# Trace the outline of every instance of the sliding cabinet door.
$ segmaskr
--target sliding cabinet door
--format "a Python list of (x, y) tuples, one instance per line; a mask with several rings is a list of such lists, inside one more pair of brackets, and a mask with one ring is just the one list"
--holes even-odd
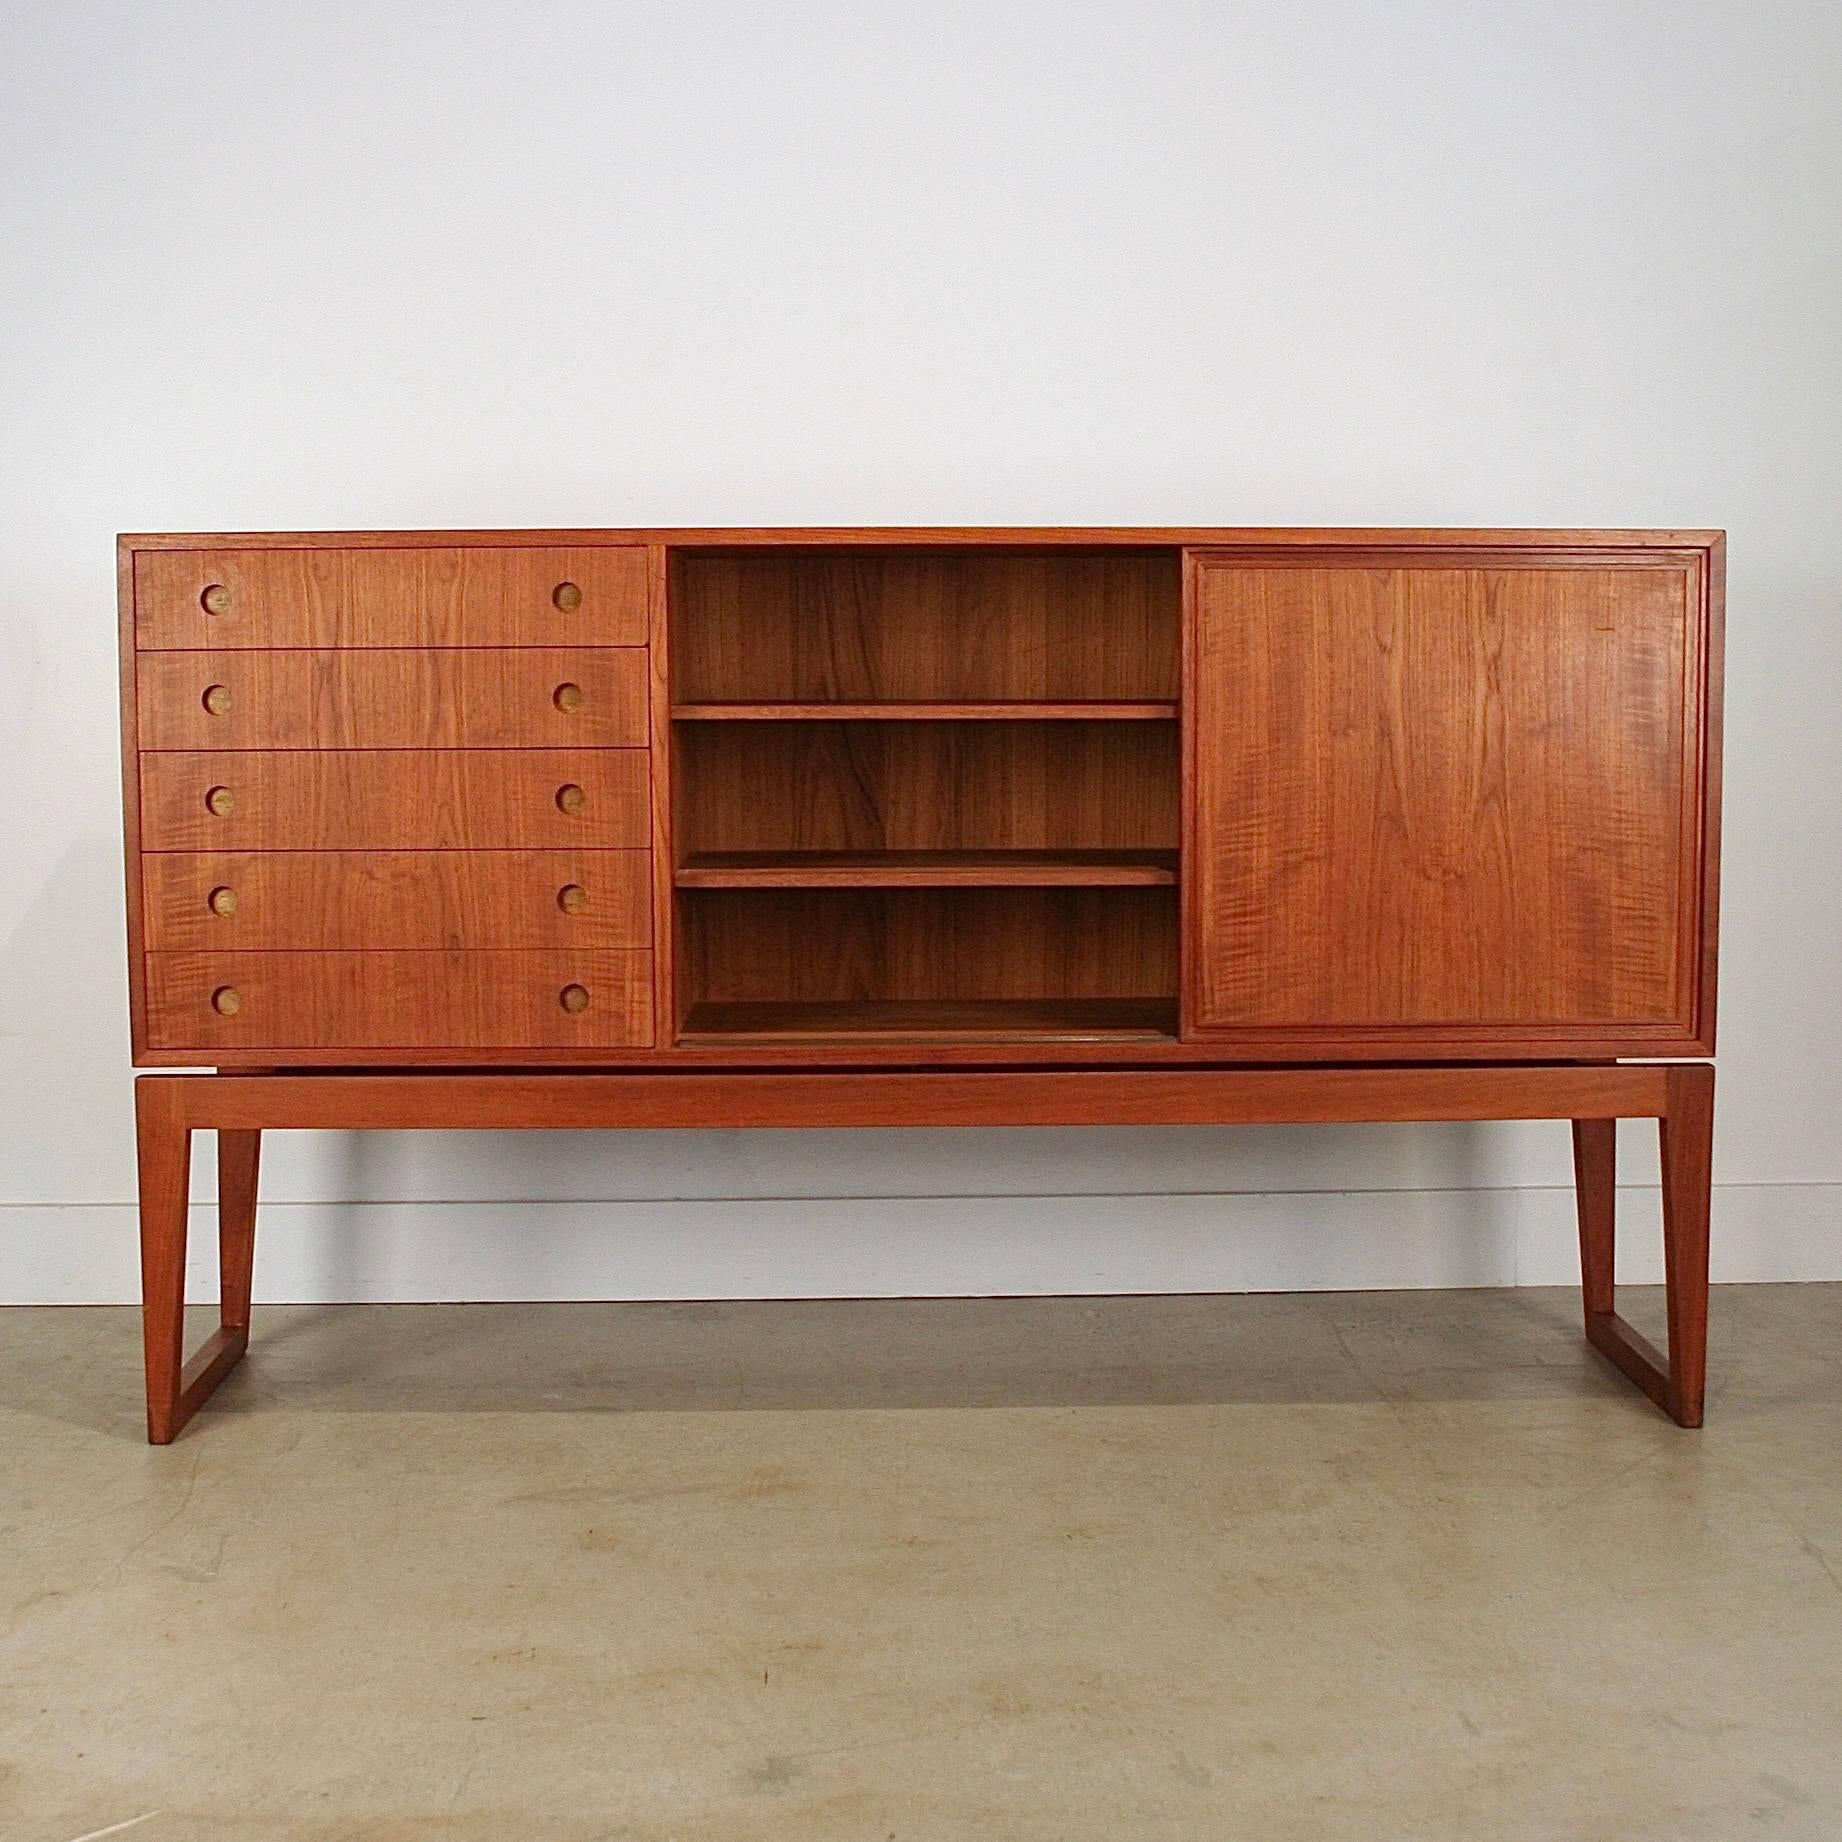
[(1277, 1058), (1684, 1053), (1704, 1046), (1711, 1027), (1711, 801), (1708, 796), (1710, 550), (1403, 549), (1197, 552), (1187, 558), (1186, 1033)]

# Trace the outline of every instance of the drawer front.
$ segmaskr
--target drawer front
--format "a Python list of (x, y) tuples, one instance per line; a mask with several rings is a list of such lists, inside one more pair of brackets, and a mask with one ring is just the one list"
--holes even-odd
[(136, 645), (148, 650), (311, 647), (639, 645), (647, 638), (647, 561), (643, 546), (590, 548), (424, 548), (143, 551), (134, 559)]
[(174, 652), (141, 655), (137, 665), (138, 740), (143, 749), (279, 749), (587, 747), (636, 747), (647, 742), (647, 652), (639, 648)]
[(484, 849), (534, 847), (575, 849), (641, 847), (649, 845), (649, 755), (643, 749), (595, 750), (402, 751), (151, 753), (140, 756), (141, 840), (143, 851)]
[(156, 1050), (212, 1051), (342, 1049), (439, 1050), (649, 1046), (653, 1039), (651, 1011), (652, 955), (644, 951), (585, 950), (572, 952), (463, 951), (379, 952), (160, 952), (146, 955), (148, 1042)]
[(476, 948), (561, 950), (648, 947), (652, 939), (650, 853), (644, 850), (582, 851), (449, 851), (422, 852), (277, 851), (149, 854), (142, 865), (147, 945), (152, 952)]

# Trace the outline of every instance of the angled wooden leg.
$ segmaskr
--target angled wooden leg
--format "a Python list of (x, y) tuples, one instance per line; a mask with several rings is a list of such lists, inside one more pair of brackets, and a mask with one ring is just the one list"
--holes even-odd
[(1709, 1295), (1709, 1257), (1714, 1071), (1709, 1065), (1685, 1065), (1669, 1070), (1668, 1113), (1660, 1123), (1668, 1334), (1674, 1417), (1685, 1427), (1699, 1427), (1703, 1423)]
[[(191, 1132), (178, 1081), (154, 1077), (135, 1082), (139, 1183), (144, 1345), (149, 1443), (168, 1444), (242, 1355), (247, 1344), (247, 1309), (239, 1326), (225, 1322), (190, 1361), (183, 1360), (185, 1285)], [(255, 1163), (253, 1150), (232, 1155), (247, 1170), (252, 1222)], [(247, 1279), (236, 1280), (247, 1296)]]
[(1615, 1128), (1612, 1121), (1574, 1120), (1573, 1124), (1586, 1339), (1679, 1424), (1690, 1429), (1703, 1424), (1708, 1306), (1713, 1068), (1704, 1064), (1685, 1064), (1668, 1069), (1665, 1111), (1660, 1120), (1668, 1354), (1660, 1351), (1616, 1313), (1613, 1289), (1615, 1209)]
[(1614, 1119), (1577, 1119), (1572, 1122), (1573, 1149), (1585, 1319), (1589, 1329), (1594, 1316), (1614, 1309), (1615, 1291), (1616, 1123)]
[(222, 1323), (228, 1329), (248, 1331), (250, 1320), (256, 1206), (261, 1135), (257, 1130), (219, 1130), (217, 1136), (220, 1286)]
[(183, 1354), (185, 1273), (191, 1133), (180, 1107), (178, 1090), (166, 1081), (142, 1079), (135, 1084), (143, 1322), (148, 1440), (156, 1445), (170, 1443), (177, 1431)]

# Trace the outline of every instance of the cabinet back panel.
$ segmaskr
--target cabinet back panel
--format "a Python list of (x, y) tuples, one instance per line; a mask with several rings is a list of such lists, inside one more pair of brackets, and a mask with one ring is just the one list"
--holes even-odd
[(1181, 591), (1180, 558), (1176, 550), (1045, 551), (783, 550), (680, 553), (673, 561), (671, 638), (674, 699), (681, 703), (704, 701), (1051, 700), (1168, 700), (1177, 696)]
[(1177, 977), (1176, 892), (1169, 888), (860, 891), (686, 891), (682, 897), (687, 953), (680, 972), (689, 978), (691, 1002), (825, 1001), (938, 999), (1157, 998), (1175, 994)]
[(1192, 711), (1197, 800), (1192, 856), (1196, 1027), (1693, 1025), (1701, 791), (1698, 764), (1700, 577), (1694, 565), (1663, 557), (1643, 567), (1519, 563), (1507, 555), (1465, 566), (1199, 560)]
[(1174, 849), (1179, 835), (1179, 736), (1174, 722), (884, 723), (681, 723), (674, 734), (679, 853), (752, 850)]

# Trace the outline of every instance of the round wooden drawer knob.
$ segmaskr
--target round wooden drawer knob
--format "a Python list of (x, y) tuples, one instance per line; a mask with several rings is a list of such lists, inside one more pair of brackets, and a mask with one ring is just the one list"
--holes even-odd
[(212, 1008), (219, 1014), (225, 1016), (235, 1016), (241, 1008), (241, 998), (237, 988), (230, 986), (216, 988), (211, 997)]
[(589, 905), (588, 892), (582, 887), (573, 883), (564, 886), (559, 892), (557, 900), (560, 909), (567, 914), (579, 914), (585, 911)]
[(229, 917), (236, 912), (238, 904), (236, 893), (230, 887), (220, 886), (211, 890), (208, 899), (210, 911), (220, 916)]
[(563, 813), (574, 815), (581, 812), (586, 804), (586, 796), (582, 787), (574, 783), (566, 783), (558, 789), (556, 796), (556, 804)]
[(578, 1014), (589, 1008), (590, 994), (584, 986), (576, 983), (571, 983), (562, 988), (560, 995), (561, 1006), (567, 1013)]
[(208, 790), (205, 799), (206, 808), (215, 816), (228, 816), (234, 811), (235, 803), (233, 794), (229, 788), (222, 786), (215, 786)]
[(577, 683), (565, 682), (557, 686), (553, 694), (553, 702), (559, 711), (570, 713), (580, 709), (584, 700), (582, 689)]
[(219, 584), (211, 584), (204, 588), (200, 597), (200, 603), (205, 612), (210, 615), (220, 615), (228, 611), (233, 603), (230, 591), (226, 586)]
[(232, 696), (229, 688), (221, 684), (213, 684), (206, 689), (202, 699), (203, 705), (207, 712), (216, 715), (226, 714), (230, 709), (232, 704)]
[(583, 598), (582, 588), (572, 582), (564, 581), (555, 587), (552, 598), (555, 606), (561, 611), (572, 612), (580, 608)]

